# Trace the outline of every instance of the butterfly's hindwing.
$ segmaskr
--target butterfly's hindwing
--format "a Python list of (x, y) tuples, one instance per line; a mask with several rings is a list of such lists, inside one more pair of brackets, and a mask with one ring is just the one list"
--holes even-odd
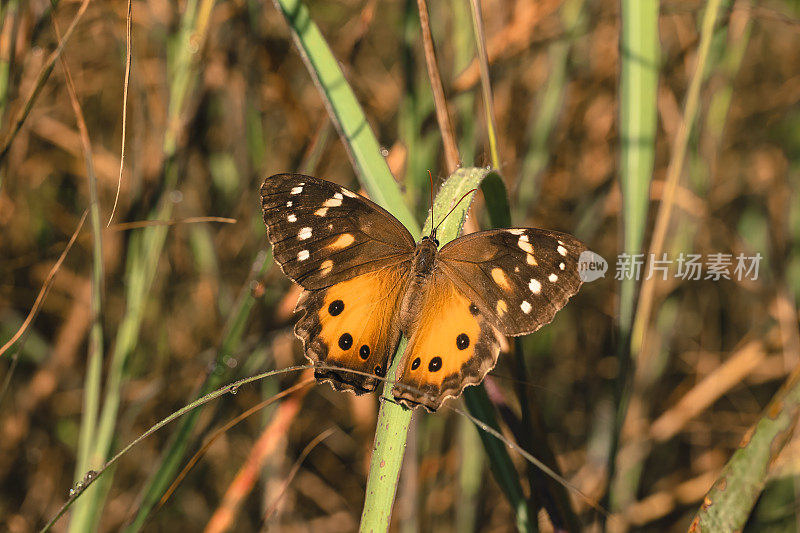
[(579, 256), (586, 246), (571, 235), (542, 229), (520, 228), (492, 230), (470, 234), (450, 242), (441, 249), (439, 256), (441, 267), (457, 286), (481, 311), (494, 326), (505, 335), (520, 335), (530, 333), (551, 321), (556, 313), (579, 288), (582, 282), (578, 272)]
[(412, 329), (409, 333), (409, 341), (398, 367), (396, 377), (397, 381), (392, 391), (394, 398), (408, 407), (421, 405), (430, 411), (435, 411), (446, 398), (458, 396), (465, 387), (478, 384), (495, 365), (499, 352), (499, 343), (493, 327), (470, 301), (441, 270), (436, 270), (429, 284)]
[(405, 261), (413, 252), (415, 243), (411, 235), (399, 221), (378, 205), (340, 186), (314, 177), (297, 174), (279, 174), (267, 178), (261, 187), (262, 211), (275, 259), (288, 277), (307, 289), (320, 289), (363, 274)]
[(374, 390), (379, 381), (375, 376), (385, 376), (390, 356), (394, 353), (400, 337), (399, 323), (396, 319), (400, 291), (404, 284), (407, 268), (386, 267), (324, 289), (303, 292), (295, 310), (305, 312), (295, 327), (295, 333), (303, 342), (305, 354), (315, 365), (315, 375), (320, 382), (328, 381), (338, 390), (351, 390), (359, 394)]

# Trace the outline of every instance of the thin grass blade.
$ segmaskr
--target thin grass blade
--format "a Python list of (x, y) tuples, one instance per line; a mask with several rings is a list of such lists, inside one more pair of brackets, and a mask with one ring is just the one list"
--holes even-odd
[(299, 0), (275, 0), (276, 6), (284, 16), (290, 28), (296, 45), (328, 108), (332, 120), (339, 132), (361, 182), (372, 200), (386, 208), (416, 236), (419, 232), (419, 227), (413, 215), (403, 201), (401, 192), (381, 153), (380, 146), (355, 95), (345, 77), (337, 61), (305, 5)]

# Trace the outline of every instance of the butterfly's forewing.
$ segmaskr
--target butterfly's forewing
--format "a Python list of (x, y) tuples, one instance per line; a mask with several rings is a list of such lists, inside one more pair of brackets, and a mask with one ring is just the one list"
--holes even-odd
[(305, 355), (314, 363), (317, 380), (330, 382), (337, 390), (350, 390), (360, 393), (374, 390), (381, 376), (385, 374), (389, 357), (396, 348), (400, 333), (396, 316), (399, 299), (414, 251), (415, 241), (402, 224), (378, 205), (335, 184), (309, 176), (294, 174), (279, 174), (266, 179), (261, 187), (262, 210), (274, 256), (286, 275), (305, 288), (295, 310), (303, 313), (294, 330), (303, 342)]
[(579, 255), (586, 249), (582, 242), (568, 234), (539, 229), (521, 228), (491, 230), (470, 234), (450, 242), (441, 249), (439, 256), (439, 266), (454, 283), (495, 327), (505, 335), (520, 335), (530, 333), (551, 321), (555, 315), (578, 290), (582, 282), (578, 270)]
[(410, 260), (415, 244), (411, 235), (399, 221), (378, 205), (350, 191), (330, 182), (299, 174), (277, 174), (266, 179), (261, 187), (262, 211), (275, 258), (287, 276), (306, 289), (321, 289), (369, 272)]
[(446, 398), (458, 396), (466, 386), (478, 384), (495, 365), (499, 352), (499, 343), (493, 328), (488, 321), (442, 270), (436, 269), (420, 306), (414, 328), (409, 333), (409, 341), (398, 367), (395, 384), (392, 390), (394, 398), (408, 407), (421, 405), (434, 412)]

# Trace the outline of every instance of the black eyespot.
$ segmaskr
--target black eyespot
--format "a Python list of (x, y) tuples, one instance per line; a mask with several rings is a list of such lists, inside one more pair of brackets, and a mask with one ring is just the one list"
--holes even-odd
[(374, 369), (374, 373), (378, 376), (381, 377), (385, 376), (385, 372), (381, 366), (380, 365), (376, 365)]
[(349, 333), (345, 333), (340, 336), (338, 343), (339, 347), (343, 350), (347, 350), (353, 345), (353, 338)]
[(428, 368), (430, 372), (435, 372), (441, 369), (442, 367), (442, 361), (441, 357), (437, 356), (436, 356), (431, 359), (429, 363)]
[(479, 311), (477, 307), (472, 303), (470, 303), (469, 310), (472, 315), (477, 315)]
[(331, 302), (328, 308), (330, 315), (335, 316), (339, 315), (344, 309), (344, 304), (342, 300), (336, 300)]
[(418, 357), (417, 357), (412, 361), (411, 370), (415, 370), (419, 367), (421, 363), (421, 359)]
[(468, 347), (470, 343), (470, 339), (466, 333), (462, 333), (457, 336), (456, 341), (457, 348), (460, 350), (464, 350)]
[(359, 356), (364, 360), (365, 360), (369, 357), (370, 353), (370, 349), (368, 345), (362, 345), (359, 350)]

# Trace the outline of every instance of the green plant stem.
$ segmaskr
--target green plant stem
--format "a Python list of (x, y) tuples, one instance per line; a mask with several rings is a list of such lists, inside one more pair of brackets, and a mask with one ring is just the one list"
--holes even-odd
[(753, 508), (766, 483), (769, 470), (786, 444), (791, 440), (800, 412), (800, 368), (795, 368), (784, 385), (775, 395), (765, 410), (761, 419), (748, 430), (738, 449), (733, 455), (712, 487), (704, 497), (703, 502), (691, 524), (690, 531), (697, 532), (742, 531)]
[[(641, 253), (649, 203), (649, 188), (653, 173), (659, 54), (658, 29), (658, 15), (659, 3), (655, 0), (622, 0), (621, 8), (622, 26), (620, 104), (621, 150), (620, 175), (623, 207), (622, 214), (622, 242), (621, 251), (631, 255)], [(621, 428), (626, 413), (632, 372), (632, 358), (630, 352), (630, 340), (636, 300), (637, 280), (632, 278), (623, 280), (620, 284), (619, 313), (618, 375), (614, 388), (616, 410), (608, 459), (609, 479), (613, 479)]]
[[(361, 519), (360, 531), (387, 531), (395, 496), (412, 411), (395, 403), (391, 391), (393, 382), (390, 377), (394, 376), (406, 343), (403, 339), (395, 354), (387, 374), (390, 378), (384, 387), (370, 468), (367, 483), (366, 498)], [(453, 173), (443, 184), (435, 200), (434, 213), (440, 217), (444, 217), (449, 207), (453, 205), (466, 194), (477, 187), (490, 171), (485, 169), (475, 168), (462, 168)], [(437, 234), (442, 246), (457, 237), (460, 232), (474, 192), (469, 194), (440, 226)], [(431, 229), (442, 218), (433, 219), (429, 217), (423, 229), (427, 235)]]
[[(408, 430), (414, 412), (396, 403), (391, 393), (391, 382), (387, 382), (381, 395), (382, 400), (377, 422), (375, 437), (359, 531), (363, 532), (380, 531), (388, 531), (389, 524), (405, 450)], [(402, 338), (398, 346), (386, 376), (394, 376), (408, 339)]]

